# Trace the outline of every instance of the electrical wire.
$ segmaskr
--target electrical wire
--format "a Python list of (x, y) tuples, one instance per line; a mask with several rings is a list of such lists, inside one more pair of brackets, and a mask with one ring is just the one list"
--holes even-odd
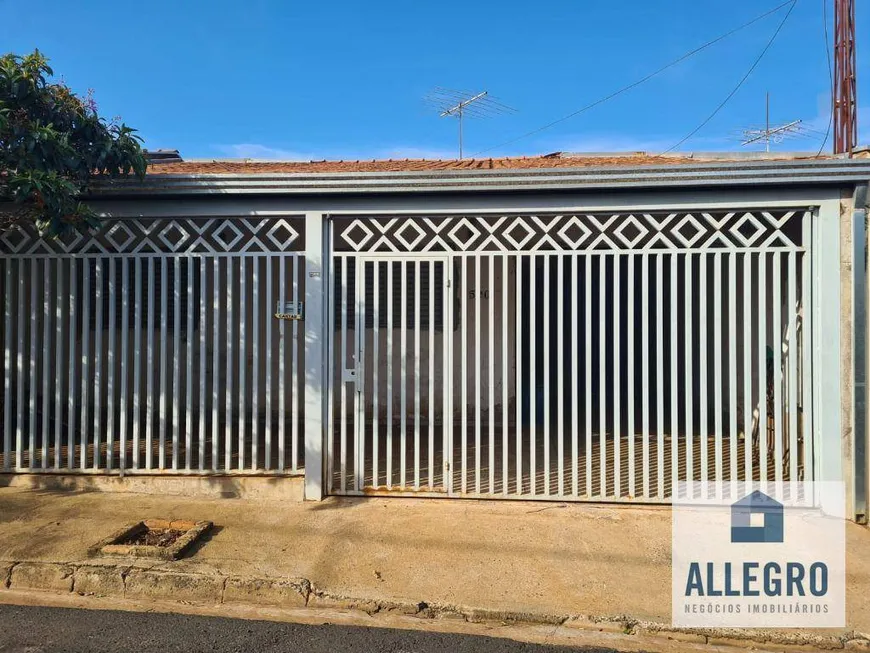
[(602, 104), (644, 83), (693, 56), (740, 31), (779, 11), (785, 7), (791, 4), (790, 12), (797, 0), (787, 0), (781, 4), (757, 16), (751, 20), (715, 38), (692, 50), (640, 79), (613, 92), (571, 113), (515, 138), (473, 153), (472, 157), (513, 144), (530, 136), (537, 134)]
[(815, 157), (821, 156), (822, 152), (826, 146), (829, 138), (832, 127), (833, 117), (835, 107), (833, 106), (834, 90), (834, 80), (831, 57), (830, 42), (828, 27), (828, 19), (827, 0), (822, 0), (823, 8), (823, 15), (825, 50), (828, 66), (829, 78), (831, 89), (831, 109), (827, 128), (822, 142)]
[(739, 90), (755, 69), (759, 64), (781, 31), (797, 3), (797, 0), (792, 0), (791, 5), (780, 23), (765, 46), (750, 67), (746, 73), (737, 84), (718, 106), (695, 128), (688, 134), (672, 146), (662, 153), (665, 154), (675, 150), (692, 137), (711, 121), (727, 104)]

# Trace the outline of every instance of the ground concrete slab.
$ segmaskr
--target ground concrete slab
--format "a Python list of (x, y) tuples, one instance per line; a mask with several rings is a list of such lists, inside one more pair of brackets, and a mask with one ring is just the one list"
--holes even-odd
[[(198, 602), (247, 602), (246, 597), (261, 595), (282, 606), (304, 605), (326, 609), (354, 609), (370, 613), (391, 610), (398, 616), (430, 614), (437, 605), (439, 618), (452, 613), (469, 622), (478, 614), (485, 620), (535, 614), (541, 624), (571, 629), (566, 619), (579, 616), (632, 629), (670, 623), (670, 511), (665, 508), (388, 498), (331, 499), (318, 503), (168, 497), (80, 492), (50, 492), (5, 488), (0, 489), (0, 560), (18, 563), (11, 570), (12, 589), (16, 589), (16, 575), (57, 586), (67, 582), (60, 571), (38, 580), (38, 566), (18, 568), (24, 563), (74, 564), (77, 590), (110, 597), (114, 570), (101, 577), (93, 568), (120, 564), (86, 556), (89, 546), (130, 521), (147, 518), (210, 520), (216, 525), (205, 541), (195, 546), (191, 556), (174, 562), (131, 562), (125, 572), (125, 597), (145, 600), (171, 595)], [(870, 634), (870, 531), (850, 523), (847, 528), (847, 597), (849, 629), (859, 634)]]

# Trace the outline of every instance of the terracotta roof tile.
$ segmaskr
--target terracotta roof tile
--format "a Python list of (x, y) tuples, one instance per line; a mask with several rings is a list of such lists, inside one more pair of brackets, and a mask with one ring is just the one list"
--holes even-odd
[(421, 159), (349, 161), (269, 162), (239, 160), (189, 161), (153, 165), (149, 167), (148, 174), (258, 174), (281, 173), (336, 173), (397, 172), (461, 170), (522, 169), (576, 167), (632, 166), (653, 165), (674, 165), (699, 162), (703, 160), (686, 157), (643, 155), (572, 157), (549, 156), (450, 160), (435, 160)]

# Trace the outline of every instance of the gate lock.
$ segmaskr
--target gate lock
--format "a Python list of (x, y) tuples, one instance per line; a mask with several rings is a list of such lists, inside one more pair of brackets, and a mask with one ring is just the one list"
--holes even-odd
[(283, 320), (303, 320), (303, 301), (278, 301), (276, 307), (275, 318)]

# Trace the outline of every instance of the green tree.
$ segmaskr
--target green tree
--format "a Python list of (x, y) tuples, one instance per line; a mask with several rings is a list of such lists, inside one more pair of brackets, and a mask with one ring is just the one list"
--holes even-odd
[(45, 56), (37, 50), (26, 56), (8, 54), (0, 57), (0, 231), (18, 220), (33, 220), (41, 233), (50, 236), (61, 234), (75, 225), (95, 227), (100, 223), (94, 210), (79, 199), (94, 179), (126, 177), (133, 174), (141, 178), (145, 173), (147, 161), (135, 130), (115, 120), (107, 121), (99, 116), (91, 93), (84, 97), (77, 96), (63, 81), (51, 82), (54, 75)]

